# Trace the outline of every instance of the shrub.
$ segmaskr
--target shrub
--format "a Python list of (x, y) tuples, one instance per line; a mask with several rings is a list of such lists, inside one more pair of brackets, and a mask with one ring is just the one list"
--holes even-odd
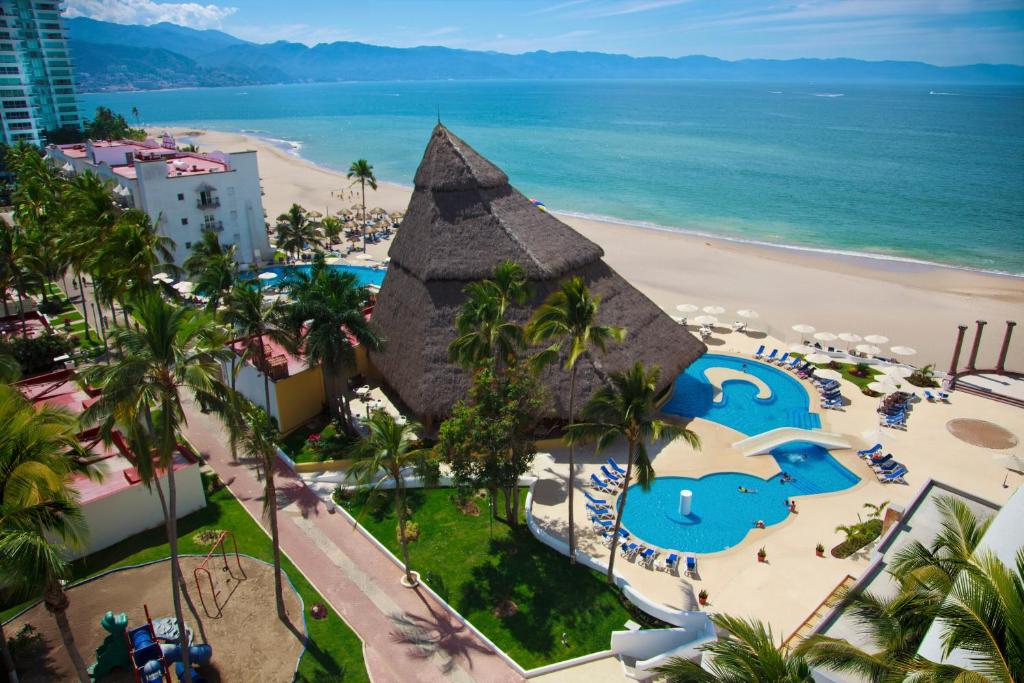
[(870, 374), (870, 366), (866, 363), (860, 362), (850, 368), (849, 373), (854, 376), (862, 378), (867, 378)]
[[(418, 540), (420, 535), (420, 529), (417, 523), (411, 520), (405, 520), (405, 537), (408, 542), (414, 542)], [(398, 526), (396, 523), (396, 539), (401, 543), (401, 534)]]
[(937, 387), (938, 383), (934, 379), (934, 366), (930, 364), (921, 368), (917, 368), (908, 378), (908, 382), (916, 386), (928, 388), (931, 387)]
[(58, 299), (52, 298), (44, 302), (40, 302), (37, 309), (42, 313), (49, 315), (53, 315), (59, 313), (64, 310), (65, 307), (64, 302)]
[(54, 358), (68, 353), (71, 349), (70, 341), (60, 336), (51, 333), (47, 333), (41, 336), (33, 338), (13, 337), (5, 341), (0, 341), (0, 351), (5, 352), (12, 356), (18, 361), (23, 375), (32, 375), (50, 370), (55, 367)]
[(42, 633), (30, 624), (26, 623), (19, 631), (8, 639), (8, 647), (16, 668), (24, 672), (34, 670), (45, 654), (46, 648)]
[(883, 527), (881, 519), (874, 518), (864, 522), (848, 527), (838, 527), (837, 530), (842, 531), (847, 535), (846, 539), (831, 550), (831, 554), (838, 559), (844, 559), (850, 556), (879, 537)]

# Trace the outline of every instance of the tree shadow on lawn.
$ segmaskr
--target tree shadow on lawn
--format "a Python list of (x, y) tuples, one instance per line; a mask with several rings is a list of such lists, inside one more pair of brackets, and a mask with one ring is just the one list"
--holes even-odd
[(490, 551), (492, 560), (471, 569), (472, 580), (461, 587), (459, 608), (467, 612), (486, 611), (493, 615), (495, 607), (507, 600), (513, 600), (519, 609), (516, 613), (499, 619), (512, 637), (528, 651), (549, 657), (560, 643), (561, 631), (577, 635), (572, 640), (579, 644), (595, 635), (593, 629), (601, 626), (608, 615), (608, 609), (618, 610), (618, 599), (608, 600), (608, 594), (614, 591), (588, 569), (580, 565), (571, 566), (568, 560), (535, 540), (525, 527), (510, 531), (510, 538), (491, 540)]
[[(395, 509), (394, 489), (377, 489), (379, 490), (356, 492), (345, 506), (353, 516), (361, 522), (368, 517), (378, 524), (390, 517), (394, 517)], [(406, 489), (405, 496), (406, 507), (414, 514), (426, 503), (426, 496), (422, 489)]]

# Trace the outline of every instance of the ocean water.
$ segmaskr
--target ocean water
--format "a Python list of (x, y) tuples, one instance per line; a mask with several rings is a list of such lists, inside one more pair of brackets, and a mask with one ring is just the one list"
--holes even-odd
[(553, 210), (750, 241), (941, 263), (1024, 275), (1024, 89), (1009, 87), (729, 83), (661, 81), (493, 81), (312, 84), (83, 95), (81, 105), (88, 114), (103, 104), (129, 117), (134, 105), (146, 124), (176, 123), (250, 133), (271, 139), (310, 160), (342, 171), (359, 156), (371, 160), (380, 179), (409, 185), (437, 115), (456, 133), (503, 168), (520, 191), (544, 201)]

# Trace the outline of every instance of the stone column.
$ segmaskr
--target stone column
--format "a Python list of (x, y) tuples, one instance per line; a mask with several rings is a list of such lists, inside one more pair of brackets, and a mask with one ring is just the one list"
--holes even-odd
[(956, 341), (949, 371), (949, 376), (954, 377), (958, 371), (958, 366), (964, 338), (967, 327), (966, 325), (959, 325), (958, 328), (957, 339)]
[(976, 331), (967, 367), (970, 370), (975, 370), (976, 366), (976, 362), (984, 327), (987, 323), (983, 320), (976, 320)]
[(1016, 321), (1006, 321), (1006, 329), (1003, 340), (996, 367), (998, 373), (1002, 374), (1005, 373), (1005, 362), (1014, 326), (1016, 325)]

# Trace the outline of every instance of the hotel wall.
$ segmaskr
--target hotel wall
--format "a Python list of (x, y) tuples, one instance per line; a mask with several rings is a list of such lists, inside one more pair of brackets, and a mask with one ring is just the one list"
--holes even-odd
[[(152, 492), (140, 483), (89, 502), (82, 506), (83, 516), (89, 530), (88, 540), (84, 546), (69, 553), (67, 559), (77, 559), (108, 547), (137, 533), (159, 527), (159, 534), (163, 535), (164, 516), (155, 487)], [(175, 472), (177, 491), (177, 515), (179, 519), (204, 507), (206, 503), (198, 464), (194, 463)], [(167, 494), (167, 475), (160, 478), (160, 485)], [(124, 476), (119, 472), (109, 476)]]
[[(322, 412), (325, 401), (325, 392), (322, 372), (320, 367), (308, 369), (284, 379), (270, 382), (270, 415), (277, 420), (281, 432), (289, 432)], [(266, 407), (263, 373), (247, 362), (239, 369), (236, 379), (236, 390), (259, 407)], [(224, 368), (225, 377), (230, 380), (230, 364)]]

